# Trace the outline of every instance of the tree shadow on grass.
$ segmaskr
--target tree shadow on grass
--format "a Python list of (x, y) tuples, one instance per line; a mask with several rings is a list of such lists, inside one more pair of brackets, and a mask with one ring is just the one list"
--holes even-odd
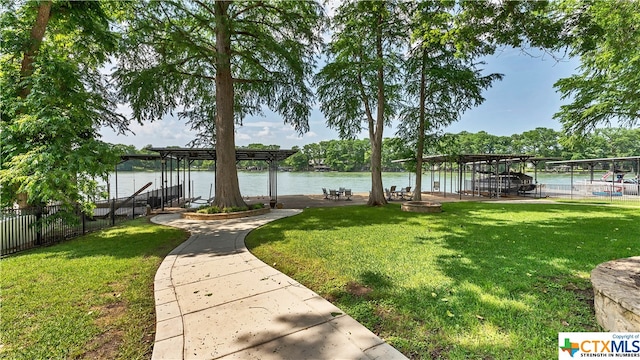
[(385, 206), (373, 207), (362, 205), (343, 207), (305, 209), (303, 213), (290, 217), (277, 220), (263, 227), (251, 232), (247, 240), (247, 246), (251, 248), (261, 243), (279, 242), (286, 239), (285, 231), (342, 231), (347, 236), (358, 234), (364, 226), (383, 225), (391, 227), (395, 227), (400, 224), (413, 225), (421, 223), (417, 218), (431, 215), (404, 212), (400, 210), (400, 204), (389, 204)]
[[(491, 323), (501, 334), (518, 339), (519, 348), (534, 351), (536, 346), (543, 344), (549, 357), (554, 355), (558, 331), (599, 331), (593, 312), (593, 292), (587, 275), (598, 264), (616, 258), (631, 256), (638, 252), (639, 216), (633, 212), (589, 206), (514, 206), (506, 205), (488, 210), (502, 211), (509, 215), (540, 213), (546, 215), (540, 220), (523, 219), (519, 221), (499, 220), (486, 222), (488, 208), (476, 209), (469, 207), (458, 228), (447, 235), (437, 244), (451, 251), (451, 255), (442, 255), (437, 259), (438, 269), (452, 281), (451, 288), (458, 290), (451, 294), (451, 313), (456, 316), (456, 306), (466, 312), (465, 316), (473, 320), (472, 312), (482, 324)], [(422, 243), (428, 243), (431, 239), (415, 239)], [(465, 326), (473, 326), (467, 321)], [(532, 339), (528, 341), (522, 334)]]
[[(533, 204), (529, 205), (457, 203), (444, 205), (444, 213), (430, 218), (427, 226), (422, 225), (406, 246), (407, 253), (425, 251), (432, 247), (441, 247), (448, 251), (434, 258), (437, 271), (447, 279), (447, 285), (435, 284), (402, 287), (394, 284), (392, 275), (363, 266), (356, 282), (372, 291), (355, 291), (359, 287), (351, 284), (332, 292), (329, 297), (372, 330), (386, 338), (406, 354), (413, 357), (497, 358), (520, 357), (535, 354), (541, 358), (555, 356), (557, 333), (561, 331), (599, 331), (593, 315), (591, 289), (587, 274), (598, 264), (612, 259), (638, 254), (637, 235), (640, 231), (638, 212), (594, 206)], [(331, 217), (332, 230), (352, 229), (371, 223), (394, 225), (413, 223), (415, 214), (387, 211), (386, 217), (377, 217), (366, 212), (357, 219), (355, 214), (341, 219), (330, 213), (312, 213), (291, 227), (312, 230)], [(430, 236), (428, 230), (445, 236)], [(283, 224), (281, 231), (285, 231), (291, 224)]]

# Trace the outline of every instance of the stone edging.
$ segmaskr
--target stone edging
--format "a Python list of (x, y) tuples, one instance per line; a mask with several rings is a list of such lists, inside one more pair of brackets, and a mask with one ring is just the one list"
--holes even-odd
[(440, 203), (428, 201), (407, 201), (402, 203), (401, 208), (402, 211), (422, 213), (437, 213), (442, 212), (442, 206)]
[(181, 214), (182, 218), (193, 220), (220, 220), (240, 218), (254, 216), (262, 215), (270, 212), (270, 208), (262, 208), (258, 209), (228, 213), (207, 214), (192, 212), (186, 212)]
[(617, 332), (640, 332), (640, 256), (619, 259), (599, 264), (591, 273), (591, 280), (594, 290), (594, 303), (596, 319), (600, 325), (608, 331)]

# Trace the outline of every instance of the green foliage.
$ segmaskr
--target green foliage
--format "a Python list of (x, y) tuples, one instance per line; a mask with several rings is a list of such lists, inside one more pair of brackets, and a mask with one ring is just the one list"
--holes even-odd
[[(130, 102), (136, 119), (153, 121), (176, 110), (181, 118), (187, 119), (191, 127), (200, 131), (197, 143), (211, 144), (215, 133), (216, 97), (216, 36), (214, 7), (197, 1), (149, 1), (137, 3), (126, 36), (126, 49), (117, 73), (117, 79), (123, 90), (123, 100)], [(309, 1), (295, 1), (279, 2), (268, 1), (264, 2), (230, 2), (228, 10), (231, 35), (231, 63), (234, 88), (233, 102), (235, 123), (241, 125), (246, 115), (262, 115), (262, 105), (282, 115), (285, 123), (293, 125), (301, 134), (308, 130), (308, 118), (312, 101), (312, 92), (305, 82), (312, 72), (313, 52), (320, 40), (317, 31), (321, 17), (319, 4)]]
[(198, 131), (198, 137), (193, 143), (215, 145), (217, 153), (216, 166), (217, 180), (215, 184), (217, 196), (214, 204), (223, 207), (244, 205), (237, 177), (234, 130), (247, 115), (261, 115), (263, 106), (281, 115), (285, 124), (291, 124), (300, 134), (307, 131), (313, 96), (308, 84), (320, 38), (319, 29), (322, 19), (322, 8), (318, 3), (310, 1), (265, 1), (255, 2), (233, 1), (219, 1), (209, 4), (198, 1), (146, 1), (135, 4), (126, 33), (126, 44), (116, 77), (122, 89), (122, 100), (130, 103), (137, 120), (154, 120), (178, 110), (178, 117), (187, 119), (192, 128)]
[(198, 208), (197, 213), (208, 214), (229, 213), (246, 211), (251, 210), (261, 209), (265, 207), (263, 203), (252, 204), (247, 206), (243, 206), (225, 207), (221, 208), (218, 206), (202, 206)]
[[(508, 136), (498, 136), (482, 131), (476, 133), (462, 132), (455, 134), (445, 134), (436, 138), (428, 138), (425, 149), (425, 155), (448, 154), (513, 153), (522, 154), (530, 154), (540, 157), (554, 157), (562, 160), (634, 156), (640, 153), (640, 129), (612, 128), (598, 129), (582, 138), (579, 142), (566, 140), (563, 132), (547, 128), (537, 128), (521, 133)], [(369, 171), (370, 146), (368, 141), (363, 139), (351, 140), (350, 139), (324, 141), (305, 145), (299, 152), (280, 164), (289, 167), (296, 171), (310, 171), (309, 163), (327, 165), (337, 171)], [(382, 157), (382, 168), (386, 171), (415, 170), (415, 162), (399, 163), (391, 163), (394, 160), (415, 158), (415, 148), (400, 137), (383, 138)], [(154, 169), (155, 162), (145, 161), (135, 165), (135, 169)], [(209, 169), (214, 166), (200, 161), (192, 163), (195, 169)], [(257, 148), (267, 148), (275, 145), (251, 144)], [(131, 151), (128, 146), (126, 153), (143, 153), (144, 150)]]
[[(265, 170), (268, 169), (268, 165), (266, 161), (258, 160), (247, 160), (237, 163), (242, 167), (249, 169)], [(268, 150), (276, 150), (280, 149), (280, 145), (266, 145), (259, 143), (252, 143), (248, 145), (243, 147), (236, 147), (239, 149), (247, 149)]]
[(603, 129), (598, 129), (579, 138), (564, 138), (560, 140), (564, 147), (563, 158), (574, 159), (617, 157), (636, 156), (640, 153), (640, 129), (612, 128), (605, 128)]
[(111, 146), (99, 140), (98, 130), (102, 126), (109, 126), (123, 132), (127, 125), (126, 119), (115, 113), (116, 102), (99, 69), (115, 51), (117, 38), (109, 29), (111, 20), (101, 2), (53, 2), (49, 15), (37, 19), (46, 29), (42, 38), (31, 38), (39, 9), (48, 3), (23, 2), (8, 4), (0, 16), (3, 40), (0, 46), (0, 82), (2, 107), (0, 113), (2, 128), (0, 135), (1, 164), (0, 171), (1, 206), (12, 206), (21, 194), (26, 194), (26, 202), (32, 205), (58, 201), (69, 208), (79, 201), (88, 207), (88, 198), (98, 192), (95, 177), (105, 177), (117, 161)]
[(189, 236), (182, 230), (152, 224), (146, 219), (139, 219), (120, 226), (88, 235), (57, 245), (30, 251), (2, 259), (2, 274), (0, 281), (2, 292), (2, 320), (0, 324), (3, 346), (0, 352), (0, 357), (10, 359), (81, 358), (95, 358), (99, 353), (103, 358), (117, 359), (150, 358), (150, 342), (149, 334), (153, 334), (155, 327), (153, 283), (158, 266), (167, 254)]
[(305, 171), (309, 169), (309, 158), (306, 154), (301, 151), (299, 147), (295, 146), (291, 150), (299, 150), (298, 152), (283, 161), (283, 165), (289, 167), (294, 171)]
[[(478, 0), (480, 1), (461, 1), (457, 4), (460, 10), (459, 15), (455, 17), (455, 31), (454, 36), (457, 48), (461, 54), (481, 55), (494, 53), (499, 46), (509, 46), (521, 49), (526, 52), (528, 48), (554, 49), (558, 46), (563, 29), (563, 23), (556, 17), (550, 1), (509, 1)], [(441, 3), (450, 4), (448, 0)]]
[(570, 56), (579, 57), (581, 63), (578, 74), (559, 80), (555, 85), (563, 99), (568, 99), (570, 103), (562, 106), (555, 116), (563, 125), (566, 131), (577, 136), (582, 136), (598, 126), (618, 123), (630, 127), (636, 126), (640, 117), (640, 96), (638, 96), (638, 85), (640, 81), (640, 29), (637, 24), (640, 23), (640, 1), (598, 1), (586, 2), (571, 0), (559, 2), (559, 9), (565, 20), (566, 32), (565, 42), (570, 46)]
[(317, 93), (321, 104), (320, 108), (326, 117), (328, 126), (338, 130), (341, 138), (351, 138), (363, 129), (375, 130), (375, 124), (380, 123), (389, 124), (396, 112), (400, 98), (401, 58), (401, 50), (406, 41), (406, 33), (402, 32), (400, 22), (402, 7), (395, 1), (370, 2), (366, 1), (351, 1), (340, 4), (330, 24), (334, 30), (331, 41), (326, 50), (329, 60), (316, 76), (314, 82), (318, 88)]
[(330, 23), (334, 31), (331, 40), (326, 49), (327, 63), (316, 76), (314, 80), (320, 102), (320, 107), (326, 118), (327, 126), (338, 130), (341, 138), (352, 138), (363, 129), (368, 130), (371, 149), (370, 156), (372, 184), (368, 205), (378, 205), (386, 203), (382, 185), (381, 173), (382, 169), (381, 160), (383, 131), (396, 114), (400, 103), (402, 48), (407, 42), (406, 19), (407, 15), (405, 3), (393, 0), (387, 1), (351, 1), (340, 3)]
[[(456, 22), (457, 17), (462, 17), (464, 13), (457, 15), (454, 10), (456, 3), (449, 1), (440, 2), (421, 2), (416, 4), (412, 11), (410, 26), (412, 33), (411, 49), (408, 57), (404, 64), (405, 83), (403, 88), (406, 98), (400, 117), (402, 121), (397, 134), (413, 144), (417, 143), (419, 136), (424, 136), (426, 132), (434, 132), (445, 127), (458, 120), (465, 111), (484, 102), (482, 91), (491, 86), (492, 82), (502, 78), (501, 74), (482, 75), (478, 65), (484, 64), (473, 61), (482, 54), (479, 49), (467, 48), (465, 53), (456, 46), (459, 34), (465, 32), (460, 27), (469, 26)], [(420, 122), (424, 123), (423, 133), (419, 134)]]
[(637, 255), (640, 250), (637, 235), (640, 231), (640, 215), (637, 208), (552, 204), (444, 203), (441, 214), (421, 214), (402, 212), (397, 204), (372, 208), (362, 206), (308, 209), (300, 215), (270, 223), (248, 234), (246, 243), (253, 253), (267, 263), (276, 263), (278, 268), (334, 303), (411, 358), (484, 359), (511, 359), (516, 358), (547, 359), (557, 357), (557, 333), (561, 331), (601, 331), (593, 313), (593, 291), (589, 279), (590, 271), (601, 262)]

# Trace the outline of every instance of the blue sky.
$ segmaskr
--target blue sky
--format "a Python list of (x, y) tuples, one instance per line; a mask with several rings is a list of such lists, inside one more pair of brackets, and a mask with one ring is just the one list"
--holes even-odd
[[(495, 82), (493, 87), (484, 92), (485, 103), (465, 113), (459, 122), (453, 124), (444, 131), (452, 133), (485, 131), (495, 135), (509, 135), (543, 127), (560, 130), (561, 126), (553, 117), (563, 103), (553, 87), (557, 80), (575, 73), (579, 63), (576, 59), (557, 61), (549, 56), (536, 53), (536, 57), (529, 56), (516, 49), (505, 49), (486, 59), (485, 72), (497, 72), (505, 75), (502, 81)], [(299, 137), (292, 127), (285, 125), (279, 115), (267, 111), (265, 117), (245, 119), (243, 127), (239, 127), (236, 132), (236, 145), (241, 146), (252, 143), (277, 144), (283, 149), (338, 138), (338, 132), (327, 128), (323, 114), (315, 106), (310, 118), (310, 131)], [(134, 145), (137, 149), (149, 144), (157, 147), (170, 146), (186, 146), (195, 136), (186, 123), (168, 114), (163, 119), (142, 125), (136, 123), (129, 126), (135, 134), (118, 135), (109, 129), (102, 129), (103, 140), (107, 142)], [(394, 125), (384, 129), (384, 137), (391, 137), (395, 135), (396, 129)], [(120, 110), (126, 115), (131, 113), (124, 105)], [(358, 138), (367, 138), (365, 131)]]

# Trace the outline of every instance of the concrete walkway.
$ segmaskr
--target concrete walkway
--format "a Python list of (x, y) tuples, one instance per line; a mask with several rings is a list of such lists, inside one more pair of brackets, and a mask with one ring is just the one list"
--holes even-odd
[(264, 263), (248, 252), (244, 244), (244, 238), (249, 231), (273, 220), (297, 214), (300, 209), (274, 210), (263, 216), (230, 220), (201, 221), (181, 219), (179, 214), (160, 215), (153, 218), (153, 222), (186, 229), (191, 232), (191, 237), (168, 255), (162, 263), (155, 277), (155, 294), (157, 327), (152, 359), (407, 359), (402, 354), (336, 307), (312, 291)]

